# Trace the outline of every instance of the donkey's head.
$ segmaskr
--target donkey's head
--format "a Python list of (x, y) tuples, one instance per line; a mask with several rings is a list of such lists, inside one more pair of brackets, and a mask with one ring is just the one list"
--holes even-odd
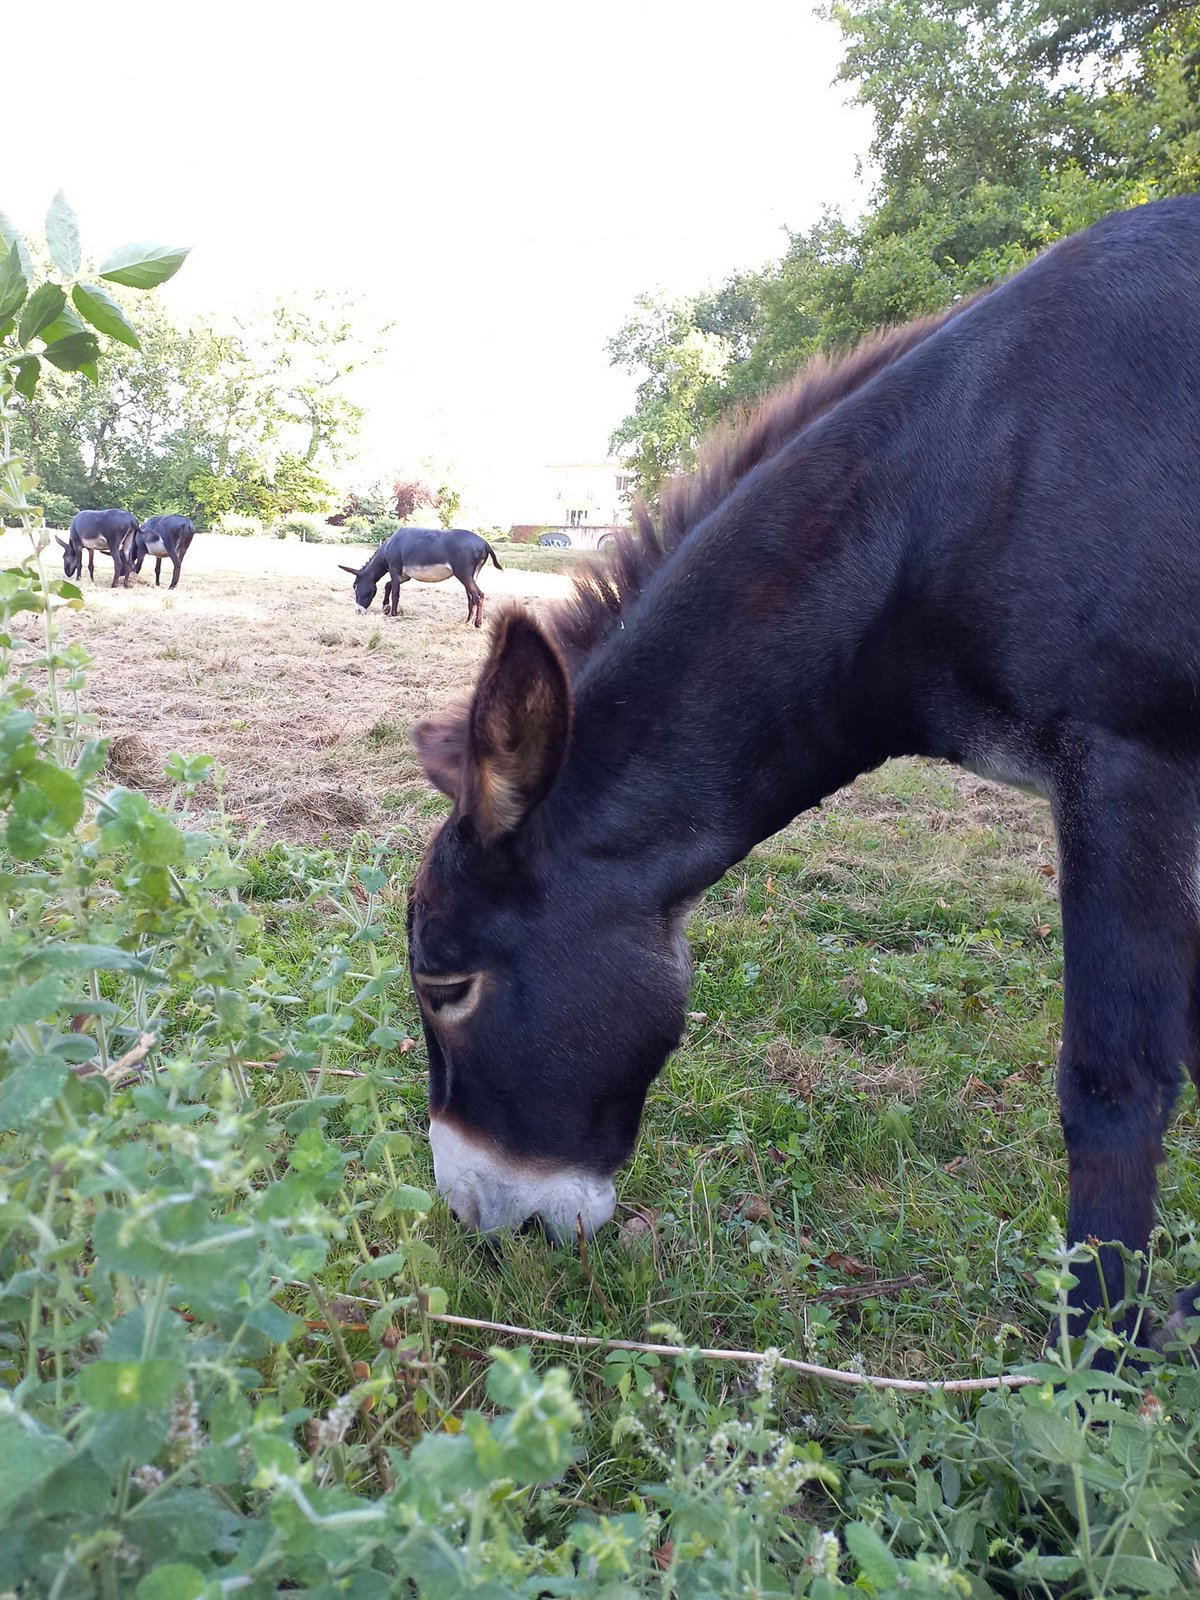
[(434, 838), (410, 893), (409, 964), (422, 1012), (429, 1057), (431, 1135), (437, 1183), (462, 1221), (487, 1232), (516, 1225), (538, 1214), (560, 1238), (574, 1233), (579, 1217), (589, 1233), (609, 1219), (615, 1206), (614, 1172), (632, 1153), (646, 1091), (682, 1033), (692, 967), (680, 920), (666, 914), (651, 877), (632, 851), (602, 847), (586, 812), (604, 800), (570, 771), (571, 687), (560, 653), (533, 620), (518, 610), (502, 617), (467, 714), (421, 725), (415, 732), (426, 773), (456, 804)]
[(365, 613), (371, 605), (377, 591), (377, 582), (366, 575), (366, 568), (355, 568), (339, 563), (339, 569), (349, 573), (354, 577), (354, 594), (357, 613)]
[(82, 572), (82, 547), (67, 541), (56, 535), (56, 540), (63, 549), (63, 561), (64, 575), (68, 578), (80, 576)]

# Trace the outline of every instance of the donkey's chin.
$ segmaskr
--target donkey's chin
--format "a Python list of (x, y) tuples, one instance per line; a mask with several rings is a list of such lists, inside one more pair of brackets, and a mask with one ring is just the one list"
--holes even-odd
[(617, 1201), (613, 1180), (573, 1168), (550, 1171), (497, 1155), (444, 1121), (431, 1118), (430, 1135), (437, 1189), (446, 1196), (453, 1212), (465, 1227), (489, 1234), (517, 1228), (532, 1217), (539, 1217), (550, 1234), (561, 1242), (575, 1237), (580, 1226), (589, 1237), (612, 1218)]

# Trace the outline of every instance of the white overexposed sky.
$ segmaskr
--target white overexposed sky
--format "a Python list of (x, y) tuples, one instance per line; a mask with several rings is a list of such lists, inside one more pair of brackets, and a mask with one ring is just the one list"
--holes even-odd
[(20, 227), (39, 233), (49, 199), (60, 186), (79, 212), (85, 251), (96, 258), (130, 238), (193, 246), (192, 256), (162, 295), (168, 307), (224, 311), (314, 287), (361, 293), (367, 320), (395, 322), (382, 368), (364, 376), (354, 397), (369, 406), (356, 477), (431, 457), (468, 486), (467, 511), (483, 522), (522, 520), (521, 502), (545, 462), (603, 458), (610, 432), (632, 404), (632, 382), (610, 366), (605, 348), (643, 290), (693, 293), (782, 254), (785, 227), (806, 228), (828, 203), (854, 210), (863, 202), (855, 167), (871, 136), (867, 117), (834, 82), (841, 37), (806, 4), (777, 0), (608, 0), (607, 5), (521, 0), (498, 3), (230, 0), (180, 7), (159, 0), (59, 1), (49, 56), (29, 56), (38, 99), (29, 123), (20, 91), (0, 204)]

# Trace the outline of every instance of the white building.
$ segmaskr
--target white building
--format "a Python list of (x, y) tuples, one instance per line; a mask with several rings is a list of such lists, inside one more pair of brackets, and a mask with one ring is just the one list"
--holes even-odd
[(541, 481), (530, 501), (529, 513), (513, 531), (519, 536), (562, 534), (562, 539), (547, 541), (594, 549), (618, 529), (628, 525), (632, 478), (628, 467), (617, 458), (602, 461), (549, 464), (542, 470)]

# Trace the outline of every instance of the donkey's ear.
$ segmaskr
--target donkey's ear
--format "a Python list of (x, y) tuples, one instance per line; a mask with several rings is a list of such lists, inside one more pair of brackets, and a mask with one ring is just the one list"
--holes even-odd
[(69, 549), (68, 541), (64, 540), (58, 535), (56, 535), (56, 542), (65, 550)]
[(557, 649), (531, 616), (519, 609), (506, 613), (497, 623), (490, 656), (479, 679), (471, 707), (467, 763), (463, 773), (463, 809), (473, 817), (482, 839), (489, 844), (516, 830), (552, 787), (564, 762), (571, 724), (571, 693), (567, 669)]
[(350, 573), (352, 575), (357, 576), (360, 569), (355, 568), (339, 563), (339, 570)]
[(453, 800), (457, 800), (462, 785), (462, 771), (469, 737), (469, 713), (465, 706), (438, 717), (422, 721), (413, 728), (413, 737), (423, 769), (434, 786)]

